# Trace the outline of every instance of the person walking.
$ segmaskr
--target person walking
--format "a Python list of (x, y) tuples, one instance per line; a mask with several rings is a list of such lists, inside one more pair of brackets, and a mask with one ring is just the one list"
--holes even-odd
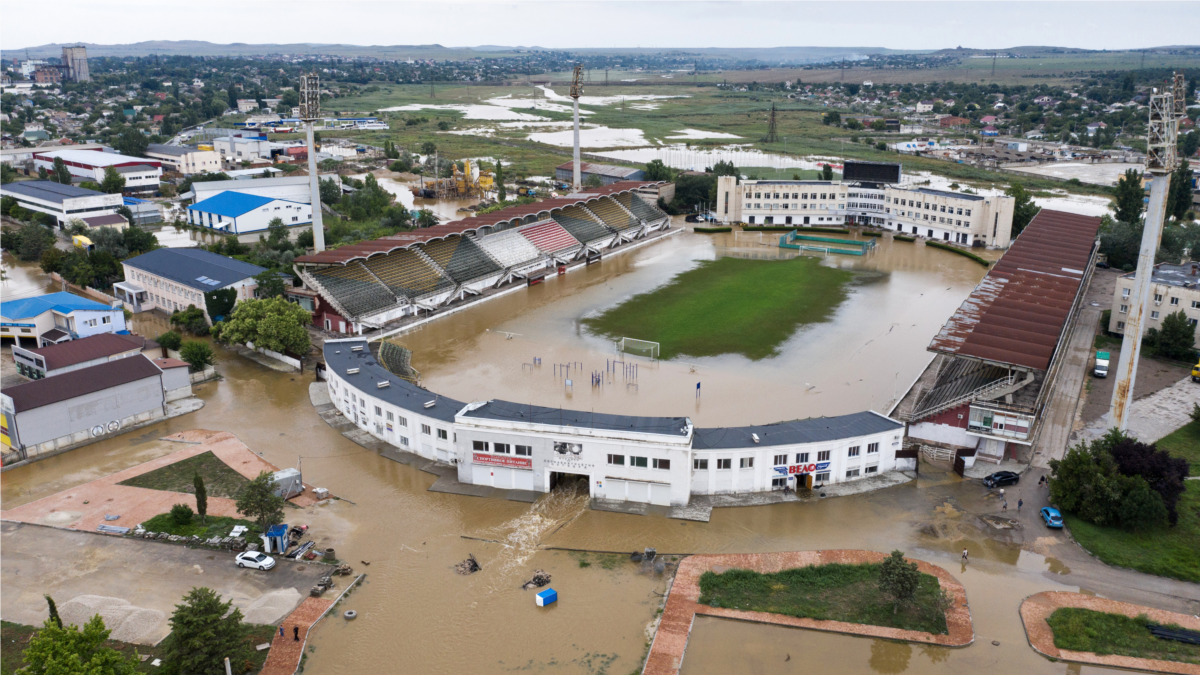
[(294, 637), (294, 641), (299, 641), (299, 626), (294, 626), (293, 629)]
[(962, 552), (961, 560), (963, 564), (969, 563), (969, 555), (968, 551), (965, 547)]
[(1004, 500), (1002, 504), (1002, 512), (1006, 513), (1007, 509), (1007, 500)]
[(1023, 505), (1023, 499), (1019, 499), (1017, 507), (1017, 511), (1019, 514)]
[(285, 634), (283, 625), (281, 624), (279, 627), (279, 637), (284, 637)]

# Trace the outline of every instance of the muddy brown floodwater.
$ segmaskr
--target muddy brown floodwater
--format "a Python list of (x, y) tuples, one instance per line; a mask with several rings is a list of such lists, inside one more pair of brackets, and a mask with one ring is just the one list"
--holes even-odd
[[(586, 498), (569, 491), (548, 494), (533, 505), (427, 492), (435, 476), (379, 457), (334, 432), (314, 413), (307, 394), (312, 375), (278, 373), (218, 348), (218, 371), (224, 379), (195, 388), (206, 404), (203, 410), (0, 474), (0, 498), (6, 509), (171, 451), (161, 436), (193, 428), (229, 430), (278, 467), (302, 465), (306, 481), (348, 499), (316, 515), (289, 513), (289, 520), (314, 523), (318, 535), (369, 578), (341, 607), (359, 612), (356, 622), (330, 618), (316, 631), (306, 665), (310, 672), (340, 674), (388, 672), (441, 673), (522, 671), (576, 673), (631, 673), (639, 667), (665, 581), (622, 559), (544, 550), (545, 545), (630, 552), (648, 546), (672, 553), (754, 552), (832, 548), (901, 549), (951, 570), (966, 586), (978, 635), (967, 649), (937, 651), (847, 637), (699, 619), (684, 666), (686, 672), (804, 672), (819, 662), (827, 672), (1083, 672), (1036, 657), (1025, 643), (1016, 611), (1020, 598), (1040, 590), (1074, 590), (1069, 573), (1053, 562), (985, 533), (961, 512), (972, 507), (980, 489), (948, 473), (926, 472), (914, 483), (856, 497), (764, 507), (717, 509), (706, 524), (587, 510)], [(984, 272), (972, 262), (929, 249), (897, 250), (886, 243), (874, 258), (828, 262), (887, 273), (878, 281), (859, 286), (832, 323), (797, 337), (807, 356), (785, 353), (771, 365), (712, 359), (715, 387), (702, 412), (706, 423), (764, 421), (885, 404), (898, 371), (902, 389), (924, 364), (923, 349), (930, 335)], [(414, 345), (429, 382), (445, 393), (465, 397), (543, 395), (520, 374), (519, 362), (540, 350), (549, 365), (555, 340), (569, 336), (574, 345), (557, 348), (599, 359), (605, 343), (574, 332), (574, 320), (668, 277), (724, 247), (745, 255), (774, 255), (768, 248), (687, 234), (552, 282), (443, 319), (417, 333)], [(680, 411), (667, 386), (644, 384), (641, 394), (606, 395), (604, 410)], [(520, 586), (538, 568), (550, 573), (561, 600), (541, 609)], [(477, 556), (484, 570), (464, 578), (452, 566), (470, 554)], [(134, 329), (153, 336), (166, 327), (164, 320), (139, 315)], [(495, 339), (483, 329), (510, 329), (527, 334), (527, 341)], [(825, 394), (800, 399), (803, 382), (816, 380)], [(956, 552), (970, 548), (973, 565), (960, 571)], [(809, 367), (800, 375), (777, 371)], [(555, 389), (542, 400), (562, 400)], [(837, 367), (813, 362), (837, 359)], [(576, 405), (591, 404), (577, 393)]]

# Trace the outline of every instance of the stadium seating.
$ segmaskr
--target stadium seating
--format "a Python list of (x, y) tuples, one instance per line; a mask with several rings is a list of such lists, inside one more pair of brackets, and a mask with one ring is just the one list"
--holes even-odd
[(443, 240), (423, 244), (419, 247), (451, 276), (453, 280), (459, 283), (465, 283), (500, 272), (500, 266), (494, 261), (471, 239), (458, 236), (454, 236)]
[(639, 221), (628, 214), (617, 204), (607, 197), (590, 202), (586, 206), (589, 210), (601, 219), (609, 227), (617, 231), (623, 231), (641, 226)]
[(606, 238), (611, 237), (614, 231), (597, 221), (584, 210), (576, 206), (569, 206), (554, 214), (551, 217), (576, 239), (585, 243), (589, 243)]
[(541, 223), (525, 226), (517, 231), (542, 252), (550, 254), (556, 254), (578, 250), (581, 246), (580, 242), (576, 239), (558, 223), (553, 220)]
[(318, 270), (311, 269), (313, 277), (329, 294), (333, 296), (353, 318), (370, 314), (398, 304), (395, 295), (373, 278), (363, 267), (361, 262), (355, 261), (343, 267), (331, 267)]
[(489, 253), (505, 267), (512, 267), (531, 262), (541, 257), (542, 253), (527, 239), (518, 232), (511, 230), (482, 237), (475, 242)]
[(453, 281), (443, 276), (415, 251), (404, 249), (382, 256), (377, 256), (367, 261), (366, 267), (388, 286), (393, 292), (413, 300), (454, 285)]
[(655, 206), (648, 203), (635, 194), (629, 193), (615, 195), (616, 199), (637, 217), (647, 222), (653, 222), (668, 216)]

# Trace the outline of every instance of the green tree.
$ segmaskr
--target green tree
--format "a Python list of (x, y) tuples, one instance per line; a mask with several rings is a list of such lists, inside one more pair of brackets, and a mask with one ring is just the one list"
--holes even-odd
[(59, 615), (56, 604), (52, 597), (48, 593), (43, 596), (47, 602), (49, 615), (48, 620), (54, 622), (59, 628), (63, 628), (63, 623)]
[(1184, 159), (1176, 170), (1171, 174), (1166, 215), (1182, 221), (1191, 208), (1192, 202), (1192, 174), (1188, 160)]
[(267, 270), (254, 277), (257, 284), (256, 294), (258, 298), (271, 298), (280, 297), (285, 294), (285, 287), (282, 278), (279, 273), (272, 270)]
[[(237, 302), (237, 290), (233, 288), (226, 288), (204, 293), (205, 307), (209, 317), (214, 321), (222, 320), (217, 317), (225, 318), (230, 314)], [(197, 334), (204, 334), (200, 332)]]
[(207, 508), (207, 490), (202, 476), (198, 472), (194, 474), (193, 484), (194, 486), (194, 494), (196, 502), (196, 512), (200, 517), (202, 522), (206, 522)]
[(592, 188), (597, 188), (603, 186), (603, 181), (599, 175), (595, 174), (589, 174), (587, 178), (584, 181), (584, 186)]
[(243, 343), (252, 342), (256, 347), (278, 352), (302, 355), (307, 353), (311, 344), (307, 328), (312, 320), (311, 314), (298, 305), (279, 297), (267, 299), (253, 299), (238, 304), (225, 322), (221, 324), (218, 336), (221, 341), (227, 343)]
[(340, 184), (332, 177), (327, 179), (321, 179), (319, 189), (321, 202), (331, 205), (336, 205), (342, 196), (342, 192)]
[(824, 164), (822, 170), (822, 180), (829, 181), (833, 179), (833, 170), (832, 165), (828, 164)]
[(20, 672), (30, 675), (133, 675), (137, 672), (138, 657), (136, 653), (127, 659), (116, 650), (105, 646), (110, 633), (99, 614), (95, 616), (80, 629), (73, 625), (62, 627), (52, 618), (46, 620), (41, 630), (34, 634), (22, 655), (26, 665)]
[(155, 235), (134, 224), (131, 224), (122, 231), (123, 243), (125, 249), (131, 254), (146, 253), (159, 247), (158, 241)]
[(437, 151), (437, 147), (435, 143), (431, 141), (427, 141), (423, 143), (421, 150), (422, 154), (427, 156), (434, 155)]
[(110, 194), (117, 194), (123, 192), (126, 183), (126, 179), (116, 171), (114, 167), (110, 166), (105, 168), (104, 177), (100, 185), (101, 191)]
[(266, 532), (271, 525), (280, 523), (283, 518), (283, 510), (284, 500), (275, 494), (272, 473), (263, 470), (258, 476), (244, 487), (237, 500), (235, 506), (238, 512), (255, 521), (260, 531)]
[(672, 176), (671, 170), (660, 159), (655, 159), (645, 165), (645, 178), (649, 181), (670, 181)]
[(900, 604), (910, 602), (918, 589), (920, 582), (920, 573), (916, 564), (908, 562), (904, 559), (904, 555), (900, 550), (895, 550), (880, 564), (879, 579), (879, 590), (893, 599), (893, 608), (896, 613)]
[(72, 176), (64, 161), (61, 157), (55, 157), (53, 164), (53, 173), (52, 180), (61, 184), (70, 185), (72, 182)]
[(506, 190), (504, 182), (505, 179), (501, 160), (497, 159), (496, 163), (495, 180), (497, 187), (497, 198), (500, 203), (506, 201)]
[(180, 348), (180, 355), (181, 359), (189, 364), (191, 372), (198, 372), (203, 370), (214, 363), (214, 356), (212, 348), (208, 343), (198, 340), (192, 340), (183, 343)]
[(835, 111), (826, 112), (822, 117), (822, 123), (826, 125), (839, 126), (841, 125), (841, 117), (839, 112)]
[(194, 516), (194, 512), (192, 508), (186, 504), (180, 503), (175, 503), (170, 510), (170, 516), (172, 521), (178, 526), (185, 526), (191, 523)]
[(430, 209), (422, 209), (418, 212), (418, 216), (416, 222), (416, 226), (420, 228), (426, 228), (438, 225), (438, 220), (435, 214)]
[(1041, 209), (1034, 203), (1032, 195), (1019, 183), (1015, 182), (1005, 191), (1006, 195), (1014, 198), (1014, 207), (1011, 234), (1013, 238), (1017, 237)]
[(177, 606), (170, 620), (171, 632), (163, 642), (163, 661), (162, 672), (168, 675), (220, 675), (224, 673), (224, 659), (229, 658), (230, 662), (241, 667), (250, 657), (249, 647), (246, 643), (248, 629), (240, 609), (233, 607), (231, 601), (222, 602), (220, 596), (211, 589), (202, 587), (192, 589)]
[(1116, 187), (1116, 201), (1114, 209), (1117, 221), (1128, 223), (1137, 223), (1141, 221), (1144, 204), (1144, 192), (1141, 182), (1141, 174), (1135, 169), (1129, 169), (1119, 180)]
[(1164, 318), (1159, 329), (1147, 331), (1147, 341), (1151, 343), (1156, 353), (1167, 358), (1178, 360), (1191, 360), (1194, 352), (1195, 336), (1196, 327), (1189, 322), (1184, 312), (1180, 310), (1170, 314)]
[(118, 136), (113, 145), (116, 150), (122, 154), (134, 157), (143, 157), (148, 147), (149, 140), (142, 132), (135, 127), (127, 127)]
[(1184, 136), (1181, 143), (1180, 157), (1185, 159), (1194, 156), (1200, 147), (1200, 132), (1193, 131)]
[(40, 261), (40, 267), (45, 274), (57, 273), (61, 273), (67, 255), (61, 250), (55, 247), (47, 248), (42, 254)]
[(166, 349), (174, 351), (178, 351), (182, 344), (182, 336), (179, 332), (171, 330), (163, 333), (157, 336), (155, 340), (161, 346)]

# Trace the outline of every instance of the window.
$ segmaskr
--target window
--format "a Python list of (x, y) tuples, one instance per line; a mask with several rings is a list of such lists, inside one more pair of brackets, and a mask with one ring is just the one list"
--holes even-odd
[[(110, 316), (106, 316), (102, 318), (102, 324), (111, 324), (112, 322), (112, 317)], [(1173, 299), (1173, 303), (1171, 304), (1177, 304), (1176, 299)]]
[(1124, 329), (1126, 323), (1122, 321), (1117, 323), (1117, 329), (1119, 330)]
[(506, 443), (493, 443), (493, 451), (497, 453), (504, 454), (511, 454), (511, 445)]
[(848, 457), (858, 457), (860, 454), (860, 446), (853, 446), (848, 449)]
[(1196, 309), (1200, 309), (1200, 301), (1191, 301), (1191, 308)]
[(845, 478), (853, 478), (858, 477), (860, 473), (860, 469), (852, 469), (846, 471)]
[(1163, 294), (1155, 294), (1154, 297), (1154, 301), (1157, 302), (1162, 302), (1163, 298)]
[(515, 445), (515, 454), (519, 456), (524, 456), (528, 457), (532, 455), (532, 447), (527, 445)]
[(786, 487), (787, 477), (779, 477), (777, 478), (772, 478), (771, 484), (772, 488), (782, 488)]
[(731, 469), (732, 458), (721, 458), (717, 460), (717, 470)]
[(787, 465), (787, 457), (786, 453), (781, 455), (774, 455), (774, 466)]
[(804, 464), (808, 463), (809, 459), (809, 453), (806, 452), (802, 453), (796, 453), (796, 464)]
[(815, 480), (819, 483), (827, 482), (830, 478), (830, 472), (823, 472), (815, 474)]
[(969, 217), (971, 214), (971, 210), (969, 209), (967, 209), (965, 213), (965, 215)]
[(386, 414), (386, 418), (388, 422), (392, 422), (394, 420), (393, 413), (389, 410)]
[(864, 470), (864, 474), (872, 474), (878, 472), (878, 465), (873, 465), (871, 466), (867, 466)]
[(437, 429), (437, 435), (438, 439), (444, 440), (448, 440), (448, 434), (447, 430), (441, 429)]
[(1156, 320), (1159, 318), (1160, 314), (1158, 311), (1152, 311), (1151, 314), (1151, 319)]
[(817, 461), (820, 462), (829, 461), (830, 457), (831, 451), (819, 451), (817, 454)]
[(630, 456), (630, 466), (644, 468), (648, 467), (647, 457)]
[(431, 426), (423, 424), (421, 426), (421, 433), (425, 435), (431, 435), (432, 433)]
[(409, 446), (410, 442), (408, 438), (400, 435), (399, 439), (402, 446)]
[(693, 459), (693, 468), (696, 470), (708, 470), (708, 459)]
[(1179, 298), (1177, 297), (1171, 297), (1170, 300), (1169, 304), (1173, 306), (1178, 306), (1179, 304)]
[(473, 450), (479, 452), (488, 452), (488, 443), (483, 441), (473, 441)]
[(401, 426), (407, 427), (407, 420), (404, 416), (399, 416), (398, 419), (398, 424)]
[(1132, 290), (1128, 288), (1124, 288), (1123, 290), (1122, 288), (1122, 297), (1127, 299), (1130, 295), (1131, 291)]
[(374, 410), (376, 418), (377, 417), (381, 417), (382, 415), (382, 411), (380, 407), (375, 405)]
[(877, 442), (868, 444), (867, 450), (867, 454), (873, 454), (878, 453), (879, 449), (879, 443)]
[(662, 459), (654, 458), (653, 461), (653, 468), (660, 470), (670, 470), (670, 459)]
[(740, 468), (753, 468), (754, 462), (754, 457), (744, 457), (740, 459)]
[(625, 464), (625, 456), (616, 454), (607, 454), (607, 462), (609, 465), (624, 466)]
[(1120, 313), (1127, 313), (1128, 311), (1128, 305), (1124, 304), (1120, 305)]

